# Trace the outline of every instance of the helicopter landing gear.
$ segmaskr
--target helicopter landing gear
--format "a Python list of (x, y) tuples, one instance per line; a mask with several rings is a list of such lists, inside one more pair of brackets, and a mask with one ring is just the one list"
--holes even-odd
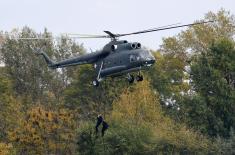
[(141, 82), (139, 81), (143, 81), (143, 75), (137, 75), (136, 77), (136, 81)]
[(94, 81), (92, 81), (93, 86), (94, 86), (98, 87), (101, 80), (102, 80), (100, 76), (100, 73), (102, 69), (103, 65), (103, 60), (101, 63), (97, 77)]
[(93, 82), (92, 80), (93, 87), (94, 86), (98, 87), (99, 86), (99, 82), (96, 78)]
[(128, 78), (127, 76), (128, 81), (130, 84), (134, 82), (135, 79), (133, 75), (128, 74)]
[(142, 76), (141, 71), (139, 71), (137, 76), (136, 77), (136, 81), (138, 82), (143, 81), (143, 74)]

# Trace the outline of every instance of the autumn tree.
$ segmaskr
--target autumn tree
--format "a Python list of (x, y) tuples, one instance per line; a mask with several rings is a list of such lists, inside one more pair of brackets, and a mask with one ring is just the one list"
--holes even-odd
[(15, 153), (13, 149), (13, 146), (10, 144), (8, 144), (0, 142), (0, 154), (3, 155), (14, 155)]
[(47, 110), (44, 106), (38, 105), (29, 109), (26, 114), (23, 118), (19, 118), (20, 125), (12, 131), (9, 131), (8, 135), (10, 140), (17, 149), (18, 154), (52, 154), (50, 153), (57, 154), (73, 154), (76, 149), (75, 133), (76, 125), (75, 119), (74, 121), (72, 112), (66, 109), (62, 108), (55, 110)]
[(9, 78), (7, 78), (4, 74), (4, 68), (0, 68), (1, 72), (0, 77), (0, 117), (0, 140), (3, 141), (7, 142), (8, 138), (7, 137), (7, 132), (12, 129), (13, 129), (18, 126), (18, 124), (17, 119), (22, 116), (21, 109), (22, 106), (20, 101), (13, 95), (13, 91), (11, 87), (11, 83), (12, 84)]
[(105, 120), (110, 123), (110, 127), (107, 131), (104, 137), (104, 142), (101, 137), (95, 138), (94, 133), (94, 127), (92, 128), (88, 127), (84, 129), (81, 129), (79, 137), (79, 145), (80, 151), (90, 154), (88, 148), (92, 148), (94, 154), (145, 154), (166, 153), (170, 153), (174, 154), (179, 153), (193, 153), (197, 152), (206, 153), (215, 151), (216, 147), (203, 136), (189, 129), (184, 125), (176, 123), (168, 117), (164, 115), (159, 102), (159, 94), (154, 94), (147, 81), (145, 81), (127, 89), (121, 94), (120, 99), (113, 102), (113, 111)]

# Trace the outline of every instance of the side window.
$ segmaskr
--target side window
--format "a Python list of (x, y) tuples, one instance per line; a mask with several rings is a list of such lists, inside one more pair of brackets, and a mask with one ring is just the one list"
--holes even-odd
[(136, 56), (134, 55), (130, 55), (130, 62), (132, 62), (136, 61)]
[(110, 61), (112, 60), (105, 60), (103, 65), (103, 69), (104, 68), (110, 67), (111, 63)]
[(135, 55), (130, 55), (130, 62), (134, 62), (139, 60), (141, 58), (139, 56)]

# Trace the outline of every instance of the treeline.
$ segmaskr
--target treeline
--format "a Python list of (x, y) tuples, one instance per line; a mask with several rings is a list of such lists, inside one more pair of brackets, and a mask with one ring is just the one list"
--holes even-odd
[[(223, 9), (216, 13), (208, 12), (203, 20), (213, 20), (217, 22), (201, 25), (195, 25), (173, 37), (164, 38), (160, 49), (153, 51), (157, 61), (155, 65), (148, 71), (144, 72), (145, 81), (129, 85), (125, 78), (108, 79), (102, 82), (98, 89), (92, 86), (91, 81), (96, 77), (91, 64), (54, 70), (49, 69), (43, 59), (35, 54), (34, 49), (42, 49), (53, 59), (59, 60), (87, 53), (82, 44), (65, 37), (56, 40), (52, 39), (52, 35), (46, 30), (39, 34), (27, 27), (9, 32), (1, 32), (0, 39), (0, 59), (4, 66), (0, 67), (0, 154), (12, 155), (53, 154), (59, 155), (70, 154), (235, 154), (235, 137), (234, 133), (235, 125), (235, 45), (234, 41), (235, 27), (235, 17)], [(95, 134), (96, 116), (101, 113), (110, 126), (104, 136)], [(51, 39), (43, 40), (17, 40), (16, 37), (46, 37)]]

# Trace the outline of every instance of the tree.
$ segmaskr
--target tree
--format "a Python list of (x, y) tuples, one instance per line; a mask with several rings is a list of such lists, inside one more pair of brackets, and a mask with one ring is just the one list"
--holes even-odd
[[(203, 114), (205, 118), (205, 123), (195, 122), (194, 126), (206, 126), (206, 132), (211, 136), (215, 136), (219, 135), (225, 137), (229, 137), (230, 129), (235, 127), (235, 117), (234, 113), (235, 107), (235, 95), (234, 86), (235, 78), (234, 74), (235, 66), (235, 55), (234, 42), (227, 39), (221, 39), (213, 44), (210, 49), (206, 53), (199, 56), (193, 62), (191, 66), (191, 74), (193, 90), (199, 95), (202, 101), (197, 104), (199, 106), (204, 106)], [(194, 110), (189, 112), (193, 114), (198, 113), (198, 110)], [(196, 98), (192, 98), (193, 101)]]
[(13, 151), (13, 146), (11, 144), (7, 144), (3, 143), (0, 142), (0, 154), (3, 155), (11, 155), (15, 154), (14, 149)]
[[(45, 80), (45, 76), (48, 79), (53, 78), (44, 62), (37, 57), (30, 47), (37, 48), (43, 46), (43, 41), (35, 42), (37, 41), (18, 40), (6, 38), (4, 43), (1, 48), (1, 52), (3, 61), (7, 70), (6, 74), (12, 79), (14, 92), (18, 95), (25, 95), (32, 96), (32, 100), (37, 100), (42, 97), (43, 92), (45, 89), (45, 85), (48, 85), (48, 80)], [(39, 36), (29, 28), (25, 27), (21, 33), (16, 31), (12, 33), (17, 37), (35, 37)], [(51, 46), (47, 48), (52, 51), (51, 41), (47, 44)]]
[(151, 80), (151, 84), (153, 85), (154, 90), (158, 92), (160, 96), (160, 100), (162, 105), (168, 114), (172, 115), (172, 117), (177, 118), (177, 114), (179, 109), (179, 105), (178, 102), (182, 96), (182, 94), (187, 94), (190, 88), (189, 84), (184, 81), (188, 80), (189, 75), (188, 77), (185, 73), (185, 62), (183, 61), (178, 57), (166, 54), (163, 54), (159, 52), (154, 52), (155, 57), (157, 61), (155, 65), (151, 68), (148, 74)]
[[(150, 74), (154, 87), (160, 94), (164, 100), (162, 100), (163, 105), (167, 104), (166, 113), (179, 122), (186, 122), (191, 127), (211, 136), (214, 136), (219, 133), (225, 136), (229, 136), (229, 127), (231, 127), (231, 123), (234, 118), (231, 114), (231, 110), (234, 110), (234, 106), (231, 104), (234, 86), (234, 68), (232, 67), (234, 64), (234, 52), (230, 43), (226, 41), (218, 46), (218, 42), (224, 39), (227, 40), (233, 40), (235, 30), (234, 26), (235, 20), (234, 16), (222, 9), (217, 13), (210, 12), (205, 16), (204, 21), (212, 20), (216, 22), (207, 24), (197, 25), (193, 26), (173, 37), (165, 38), (159, 51), (157, 65)], [(202, 92), (214, 89), (210, 92), (220, 92), (216, 98), (210, 97), (213, 95), (207, 92), (202, 95)], [(218, 105), (216, 109), (212, 110), (208, 104), (213, 103)], [(231, 107), (230, 111), (221, 111), (224, 105)], [(224, 117), (222, 121), (219, 117), (215, 117), (214, 112), (219, 116)], [(228, 121), (225, 125), (223, 121)], [(222, 103), (230, 103), (228, 105)], [(223, 123), (226, 127), (224, 129)]]
[(85, 154), (151, 154), (164, 153), (168, 154), (187, 153), (206, 153), (216, 151), (215, 145), (198, 133), (192, 131), (181, 124), (176, 123), (168, 117), (165, 116), (160, 106), (158, 94), (154, 94), (147, 81), (143, 81), (143, 82), (128, 88), (121, 94), (120, 99), (114, 101), (112, 113), (108, 116), (106, 120), (110, 125), (103, 139), (99, 136), (95, 138), (94, 129), (95, 124), (92, 129), (89, 125), (81, 129), (79, 133), (79, 145), (80, 151)]
[(234, 130), (231, 130), (230, 136), (231, 135), (228, 139), (224, 139), (220, 137), (217, 137), (216, 141), (217, 140), (220, 147), (219, 147), (220, 149), (219, 150), (221, 154), (232, 155), (235, 153), (234, 146), (235, 148), (235, 137)]
[(120, 93), (127, 87), (127, 83), (125, 79), (125, 78), (120, 79), (116, 78), (112, 79), (113, 78), (107, 78), (103, 81), (101, 82), (99, 87), (94, 87), (91, 82), (96, 78), (96, 74), (94, 70), (91, 65), (82, 65), (84, 66), (79, 66), (79, 67), (72, 77), (73, 80), (65, 90), (64, 92), (65, 100), (65, 105), (70, 108), (73, 109), (78, 109), (80, 116), (81, 120), (88, 119), (92, 119), (96, 117), (99, 113), (103, 114), (104, 116), (110, 112), (112, 106), (112, 102), (119, 97)]
[[(84, 53), (84, 48), (72, 41), (65, 37), (64, 37), (56, 43), (53, 42), (53, 39), (41, 40), (22, 40), (12, 39), (7, 35), (0, 49), (2, 60), (4, 63), (7, 70), (6, 74), (12, 79), (13, 83), (13, 88), (16, 94), (22, 96), (30, 97), (35, 102), (40, 101), (43, 103), (47, 103), (45, 96), (53, 95), (56, 103), (61, 102), (62, 98), (61, 94), (64, 89), (70, 81), (69, 76), (67, 69), (62, 69), (60, 73), (60, 71), (50, 69), (45, 62), (43, 58), (37, 56), (34, 52), (38, 49), (42, 49), (53, 59), (58, 59), (58, 60), (70, 57), (80, 53)], [(28, 27), (24, 27), (21, 31), (14, 31), (8, 35), (18, 37), (43, 37), (52, 38), (50, 33), (45, 29), (44, 33), (38, 34)], [(73, 69), (68, 69), (70, 73)]]
[(0, 117), (0, 137), (1, 141), (7, 142), (8, 138), (7, 137), (7, 132), (12, 129), (13, 129), (18, 126), (18, 124), (17, 119), (22, 116), (21, 109), (22, 106), (21, 103), (18, 99), (19, 98), (15, 98), (13, 94), (13, 90), (11, 88), (11, 82), (4, 74), (4, 68), (0, 68), (1, 72), (0, 77)]
[(24, 117), (18, 119), (20, 125), (8, 133), (9, 139), (17, 150), (18, 154), (52, 154), (50, 153), (57, 154), (70, 154), (74, 153), (76, 149), (75, 140), (75, 128), (77, 127), (74, 119), (73, 118), (73, 113), (66, 109), (62, 108), (58, 108), (58, 110), (46, 110), (42, 105), (38, 105), (30, 108), (27, 112)]

